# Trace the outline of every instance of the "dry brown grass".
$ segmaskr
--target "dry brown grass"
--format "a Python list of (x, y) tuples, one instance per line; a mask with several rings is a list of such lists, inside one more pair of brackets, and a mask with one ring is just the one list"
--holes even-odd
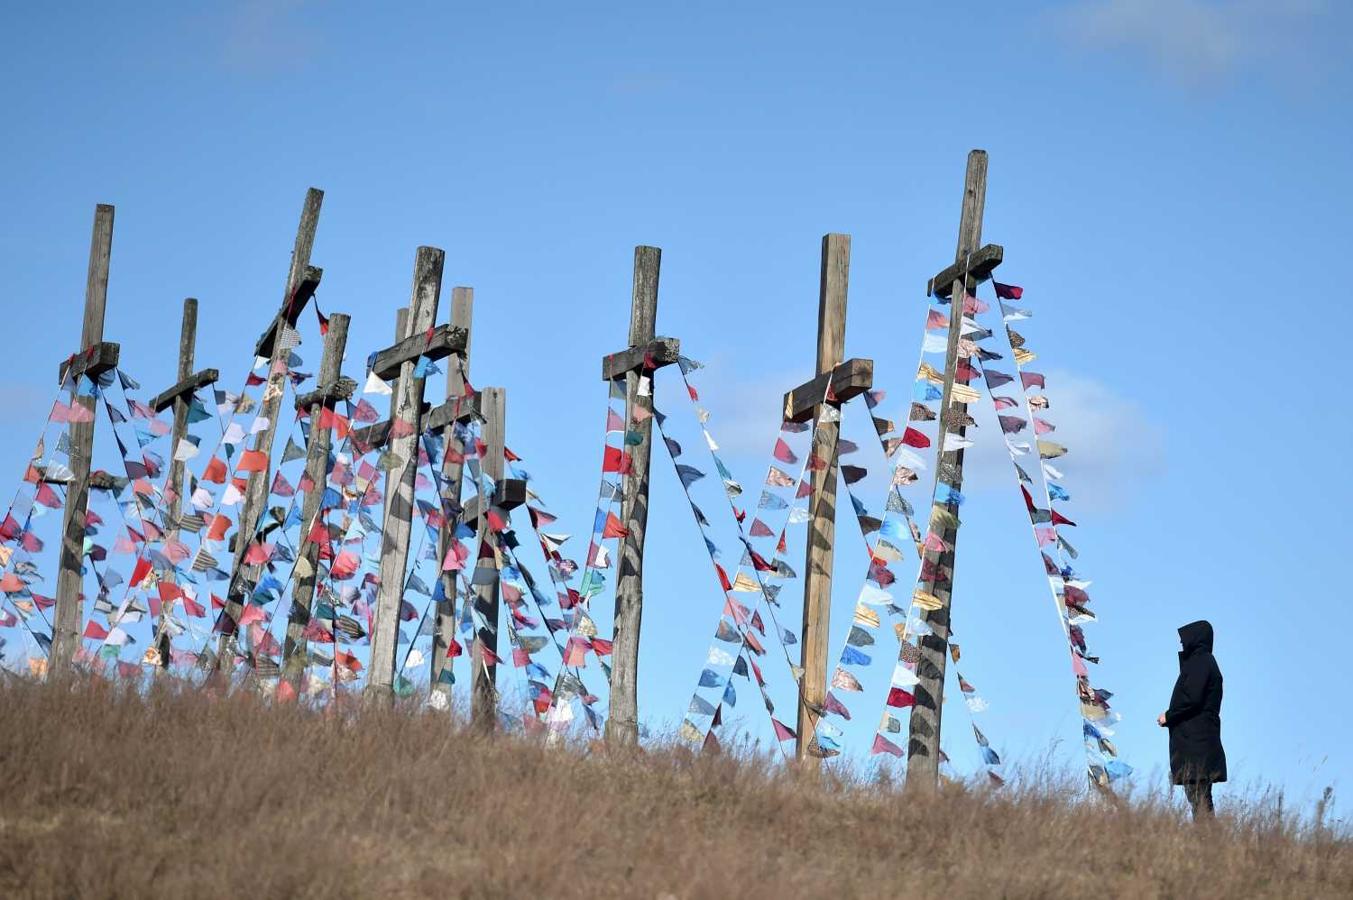
[(102, 685), (44, 686), (11, 681), (0, 686), (0, 897), (260, 897), (634, 897), (942, 896), (957, 897), (1353, 897), (1353, 846), (1347, 836), (1292, 821), (1261, 805), (1223, 818), (1213, 827), (1193, 827), (1161, 800), (1141, 799), (1116, 810), (1097, 803), (1064, 802), (1051, 790), (1029, 787), (998, 792), (948, 784), (936, 797), (904, 797), (891, 787), (826, 780), (817, 787), (749, 759), (697, 757), (672, 749), (624, 757), (548, 748), (526, 740), (474, 738), (435, 716), (380, 710), (347, 720), (267, 705), (246, 695), (217, 701), (167, 688), (142, 699)]

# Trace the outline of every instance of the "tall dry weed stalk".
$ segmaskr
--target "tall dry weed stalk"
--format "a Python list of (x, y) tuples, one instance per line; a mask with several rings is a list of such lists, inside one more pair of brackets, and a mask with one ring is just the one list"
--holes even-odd
[(1328, 796), (1315, 825), (1303, 826), (1273, 803), (1233, 804), (1213, 826), (1194, 827), (1161, 793), (1135, 795), (1117, 807), (1093, 800), (1049, 766), (1021, 773), (1005, 791), (948, 782), (933, 796), (904, 794), (896, 784), (846, 771), (812, 781), (747, 748), (721, 756), (696, 755), (675, 746), (615, 756), (594, 745), (554, 747), (526, 738), (479, 739), (439, 715), (399, 709), (332, 715), (268, 704), (246, 694), (215, 698), (161, 684), (143, 696), (101, 683), (39, 685), (11, 680), (0, 685), (0, 894), (7, 897), (828, 897), (1353, 897), (1353, 842), (1327, 821)]

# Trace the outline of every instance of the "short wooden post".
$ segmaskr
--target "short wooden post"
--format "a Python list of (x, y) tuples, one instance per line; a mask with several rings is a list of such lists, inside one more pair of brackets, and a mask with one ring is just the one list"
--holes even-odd
[[(322, 425), (323, 412), (355, 391), (355, 383), (342, 377), (341, 370), (351, 318), (344, 313), (333, 313), (329, 319), (315, 391), (297, 399), (298, 409), (304, 409), (310, 418), (301, 520), (303, 529), (311, 529), (316, 522), (327, 483), (332, 439), (331, 429)], [(309, 539), (309, 530), (302, 536), (301, 549), (295, 568), (296, 580), (284, 647), (283, 675), (294, 681), (305, 668), (307, 649), (304, 632), (310, 620), (322, 545)]]
[[(487, 655), (486, 651), (496, 657), (498, 652), (499, 582), (498, 535), (490, 525), (487, 515), (483, 515), (479, 529), (480, 545), (476, 560), (476, 569), (472, 580), (476, 629), (476, 635), (471, 654), (473, 674), (471, 705), (473, 728), (482, 733), (490, 733), (495, 729), (497, 711), (496, 666)], [(501, 388), (485, 388), (481, 393), (482, 435), (485, 449), (481, 465), (483, 475), (497, 486), (503, 478), (505, 437), (506, 392)], [(485, 513), (488, 509), (482, 501), (478, 508)]]
[[(448, 651), (456, 637), (455, 603), (457, 596), (457, 580), (455, 571), (441, 572), (443, 598), (436, 606), (436, 624), (430, 676), (432, 693), (440, 694), (449, 706), (451, 683), (442, 676), (449, 662)], [(470, 287), (454, 287), (452, 291), (451, 325), (466, 331), (465, 349), (459, 354), (459, 363), (455, 356), (448, 360), (446, 393), (448, 402), (452, 403), (464, 393), (465, 383), (461, 373), (469, 374), (470, 361), (474, 290)], [(456, 436), (455, 421), (443, 428), (443, 510), (456, 511), (461, 506), (464, 445)], [(449, 516), (439, 531), (438, 559), (443, 562), (454, 540), (455, 522)]]
[[(643, 555), (649, 507), (649, 475), (652, 435), (651, 414), (637, 421), (633, 411), (637, 408), (652, 412), (651, 380), (645, 395), (640, 395), (641, 380), (650, 380), (652, 372), (636, 367), (626, 373), (627, 449), (631, 458), (631, 471), (625, 476), (620, 516), (628, 533), (622, 538), (616, 583), (610, 709), (606, 727), (606, 743), (625, 746), (637, 744), (638, 732), (637, 686), (643, 594)], [(655, 338), (656, 318), (661, 260), (661, 248), (638, 245), (634, 252), (632, 299), (629, 344), (631, 348), (647, 347)]]
[[(828, 465), (813, 468), (810, 475), (809, 528), (805, 562), (801, 665), (803, 669), (797, 720), (796, 757), (802, 762), (820, 760), (814, 735), (817, 720), (824, 710), (829, 641), (829, 626), (832, 586), (838, 464), (839, 416), (822, 417), (822, 409), (835, 404), (819, 406), (812, 454)], [(816, 370), (818, 375), (829, 375), (843, 362), (850, 252), (850, 235), (829, 233), (822, 238)]]
[(225, 673), (233, 670), (237, 624), (243, 609), (243, 598), (237, 595), (246, 551), (266, 506), (272, 478), (271, 456), (287, 380), (285, 363), (292, 349), (283, 338), (287, 330), (294, 327), (302, 305), (303, 284), (312, 293), (319, 273), (309, 265), (324, 193), (312, 187), (307, 191), (296, 235), (281, 307), (269, 331), (260, 342), (260, 348), (269, 358), (268, 377), (258, 415), (267, 420), (267, 425), (256, 436), (251, 449), (265, 453), (269, 461), (263, 470), (252, 473), (248, 481), (235, 538), (235, 553), (221, 636), (218, 645), (218, 668)]
[[(88, 412), (87, 421), (70, 423), (68, 432), (70, 468), (74, 476), (67, 486), (63, 516), (63, 536), (59, 566), (50, 663), (50, 671), (58, 675), (68, 671), (81, 638), (83, 564), (86, 515), (95, 426), (93, 396), (82, 396), (73, 401)], [(115, 210), (112, 205), (98, 204), (95, 213), (91, 241), (80, 352), (84, 353), (103, 342), (103, 337)]]
[[(910, 716), (906, 783), (909, 789), (934, 790), (938, 784), (942, 705), (947, 657), (957, 527), (947, 528), (932, 517), (930, 527), (947, 544), (944, 552), (925, 551), (924, 569), (930, 576), (922, 580), (921, 589), (937, 597), (940, 606), (924, 613), (924, 620), (933, 633), (920, 638), (915, 703)], [(965, 286), (972, 286), (969, 269), (980, 246), (986, 184), (987, 153), (973, 149), (968, 158), (955, 263), (962, 268), (948, 288), (951, 299), (950, 322), (939, 422), (936, 481), (949, 484), (956, 494), (962, 487), (964, 452), (962, 448), (945, 448), (946, 431), (963, 437), (967, 418), (967, 404), (952, 400), (962, 325)], [(952, 502), (944, 506), (955, 522), (959, 507)]]
[[(409, 550), (415, 487), (422, 427), (425, 379), (415, 375), (417, 353), (401, 360), (394, 396), (395, 406), (388, 446), (390, 458), (386, 481), (387, 495), (372, 642), (371, 662), (367, 693), (375, 700), (392, 699), (399, 619)], [(439, 249), (425, 246), (417, 249), (406, 341), (419, 337), (432, 328), (437, 314), (445, 252)]]

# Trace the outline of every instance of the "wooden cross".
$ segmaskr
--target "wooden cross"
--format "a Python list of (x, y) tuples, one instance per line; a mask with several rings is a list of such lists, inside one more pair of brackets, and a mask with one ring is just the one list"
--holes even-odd
[[(309, 428), (301, 520), (303, 528), (310, 529), (316, 524), (323, 496), (326, 491), (333, 431), (322, 424), (323, 413), (350, 398), (357, 387), (354, 381), (340, 375), (351, 318), (342, 312), (330, 315), (315, 390), (296, 398), (296, 409), (308, 414)], [(304, 687), (297, 682), (305, 669), (308, 654), (304, 633), (311, 616), (322, 543), (310, 540), (308, 531), (302, 538), (300, 552), (295, 566), (296, 580), (283, 651), (282, 674), (299, 690)]]
[(964, 449), (946, 449), (946, 433), (964, 437), (968, 421), (967, 404), (952, 399), (959, 357), (965, 290), (988, 278), (1002, 257), (1002, 249), (997, 245), (980, 246), (986, 184), (987, 153), (974, 149), (968, 157), (955, 263), (928, 281), (928, 293), (951, 299), (950, 320), (939, 421), (936, 480), (952, 487), (947, 504), (934, 504), (929, 530), (945, 542), (944, 551), (925, 550), (920, 589), (938, 598), (939, 606), (923, 614), (931, 633), (920, 638), (915, 703), (910, 716), (906, 783), (909, 789), (934, 790), (938, 784), (942, 706), (949, 635), (957, 526), (949, 527), (934, 517), (934, 511), (945, 510), (947, 520), (957, 524), (958, 505), (953, 498), (962, 488)]
[(269, 462), (262, 471), (253, 472), (248, 480), (235, 537), (235, 554), (217, 651), (217, 667), (228, 674), (234, 667), (234, 645), (239, 619), (243, 610), (243, 598), (239, 593), (247, 547), (253, 539), (259, 521), (266, 506), (272, 478), (271, 458), (286, 381), (285, 364), (291, 349), (281, 337), (295, 326), (301, 312), (316, 290), (322, 277), (322, 270), (309, 265), (324, 193), (312, 187), (307, 191), (295, 239), (281, 306), (277, 314), (256, 345), (256, 357), (269, 359), (268, 377), (258, 415), (267, 420), (267, 426), (256, 435), (252, 449), (264, 453)]
[[(68, 430), (70, 467), (73, 476), (67, 485), (63, 514), (63, 535), (57, 580), (56, 606), (53, 625), (53, 640), (49, 656), (51, 673), (60, 676), (69, 670), (81, 638), (83, 606), (82, 584), (85, 529), (95, 425), (95, 397), (86, 395), (72, 400), (86, 410), (85, 421), (69, 423)], [(93, 377), (116, 367), (120, 356), (120, 345), (103, 341), (114, 216), (114, 206), (99, 203), (95, 211), (89, 256), (83, 324), (80, 349), (60, 367), (60, 383), (75, 386), (82, 375)]]
[[(171, 462), (165, 500), (165, 524), (169, 539), (177, 539), (183, 505), (186, 464), (177, 458), (178, 447), (187, 435), (188, 416), (195, 391), (216, 383), (220, 373), (212, 367), (193, 373), (197, 324), (198, 302), (195, 298), (185, 298), (183, 308), (176, 383), (152, 399), (151, 406), (156, 414), (174, 406), (174, 420), (171, 433)], [(163, 604), (156, 628), (155, 644), (158, 652), (157, 675), (167, 671), (170, 663), (170, 635), (164, 630), (170, 611), (169, 604)]]
[(872, 388), (873, 360), (854, 358), (843, 361), (850, 256), (850, 235), (829, 233), (822, 238), (820, 276), (816, 377), (785, 394), (783, 416), (787, 421), (804, 422), (817, 418), (812, 454), (828, 466), (812, 468), (810, 476), (809, 527), (805, 564), (801, 670), (795, 756), (804, 764), (817, 765), (820, 759), (814, 734), (817, 721), (824, 714), (833, 569), (838, 463), (839, 415), (821, 416), (823, 406), (839, 409), (842, 403)]
[[(603, 358), (603, 381), (626, 380), (626, 444), (631, 460), (630, 470), (623, 478), (621, 516), (626, 532), (621, 545), (616, 582), (610, 708), (605, 735), (608, 744), (627, 746), (638, 744), (637, 675), (643, 595), (643, 555), (649, 507), (649, 473), (652, 439), (652, 375), (655, 370), (678, 361), (680, 348), (677, 338), (655, 338), (655, 329), (661, 257), (660, 247), (638, 246), (634, 250), (632, 301), (628, 348)], [(635, 409), (649, 412), (636, 422)]]
[[(443, 357), (451, 352), (447, 338), (436, 339), (446, 326), (433, 327), (438, 307), (445, 253), (440, 249), (424, 246), (417, 249), (406, 338), (377, 354), (372, 369), (382, 380), (395, 380), (392, 420), (400, 425), (390, 429), (388, 443), (387, 491), (374, 622), (372, 632), (370, 674), (366, 690), (369, 697), (378, 701), (392, 701), (399, 619), (409, 548), (419, 450), (418, 442), (423, 428), (424, 378), (415, 374), (416, 364), (429, 346), (446, 347)], [(462, 331), (459, 347), (465, 345)]]

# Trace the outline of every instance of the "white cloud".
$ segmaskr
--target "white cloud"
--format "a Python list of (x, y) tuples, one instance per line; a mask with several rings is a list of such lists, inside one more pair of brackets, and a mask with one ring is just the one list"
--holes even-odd
[(220, 37), (223, 62), (230, 69), (247, 74), (264, 75), (300, 68), (311, 60), (319, 36), (312, 17), (305, 15), (306, 7), (314, 8), (315, 4), (306, 0), (246, 0), (229, 6), (220, 25)]
[[(1056, 431), (1044, 437), (1067, 447), (1069, 452), (1053, 464), (1065, 474), (1064, 484), (1078, 509), (1102, 512), (1122, 507), (1136, 497), (1144, 483), (1164, 473), (1164, 430), (1138, 402), (1118, 394), (1097, 379), (1064, 372), (1046, 372), (1050, 408), (1041, 417), (1056, 425)], [(1015, 476), (990, 404), (985, 401), (972, 412), (979, 425), (975, 446), (966, 454), (965, 487), (968, 492), (996, 489), (1009, 490)]]
[(1189, 83), (1211, 82), (1232, 75), (1245, 66), (1270, 66), (1277, 61), (1285, 69), (1314, 67), (1318, 54), (1313, 49), (1330, 8), (1328, 0), (1080, 0), (1057, 10), (1054, 16), (1065, 38), (1077, 46), (1088, 51), (1118, 51), (1143, 56), (1158, 70)]

